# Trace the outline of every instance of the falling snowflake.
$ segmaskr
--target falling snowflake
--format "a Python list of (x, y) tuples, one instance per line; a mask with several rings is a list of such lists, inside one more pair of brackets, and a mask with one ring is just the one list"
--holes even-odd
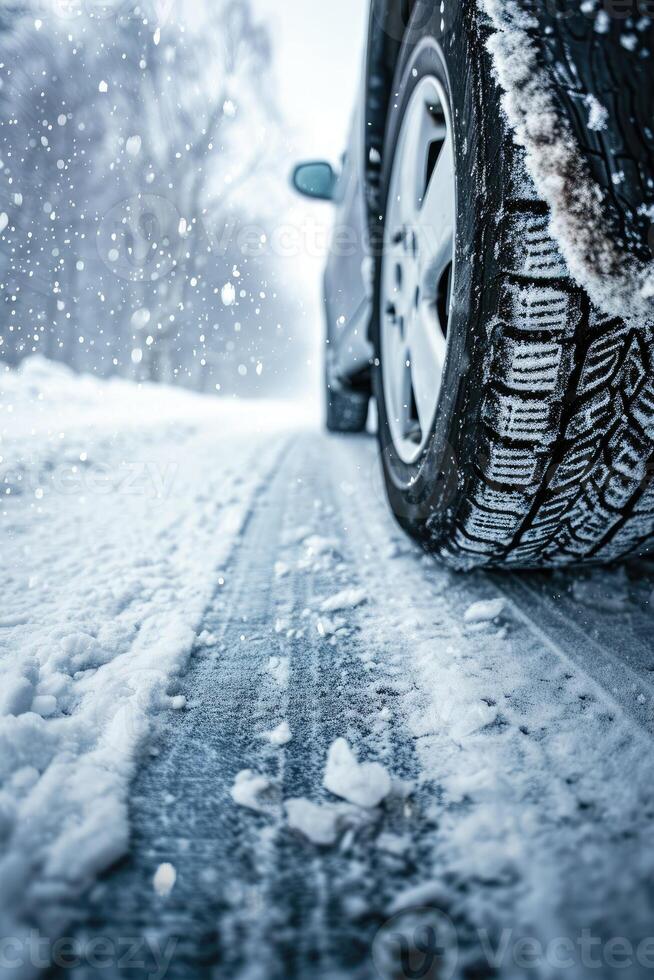
[(234, 305), (236, 298), (236, 291), (234, 286), (230, 281), (222, 287), (221, 294), (221, 298), (224, 305), (228, 307)]

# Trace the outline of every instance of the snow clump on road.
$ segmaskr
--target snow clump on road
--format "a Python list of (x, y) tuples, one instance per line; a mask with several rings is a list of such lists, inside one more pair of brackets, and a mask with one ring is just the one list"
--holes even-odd
[(268, 777), (246, 768), (237, 774), (230, 794), (237, 805), (259, 812), (265, 812), (268, 808), (271, 791), (275, 788), (272, 782)]
[(325, 846), (333, 845), (337, 839), (339, 831), (339, 812), (337, 807), (326, 805), (320, 805), (303, 798), (293, 798), (285, 801), (285, 807), (288, 825), (291, 829), (300, 833), (314, 844)]
[(324, 600), (321, 604), (321, 611), (326, 612), (334, 612), (352, 609), (356, 608), (366, 602), (367, 598), (367, 592), (363, 589), (351, 588), (342, 591), (335, 595)]
[(153, 879), (153, 886), (156, 893), (162, 898), (170, 895), (175, 885), (177, 877), (177, 872), (173, 865), (169, 863), (162, 863), (158, 867)]
[(339, 738), (332, 745), (329, 751), (323, 782), (324, 787), (335, 795), (363, 808), (373, 808), (378, 806), (391, 792), (391, 778), (384, 766), (376, 762), (359, 763), (355, 755), (345, 739)]
[(276, 746), (283, 746), (289, 743), (292, 739), (292, 734), (287, 720), (283, 720), (278, 726), (272, 730), (263, 733), (263, 737), (272, 744)]
[(464, 622), (468, 625), (488, 622), (496, 620), (504, 613), (506, 605), (505, 600), (501, 598), (491, 600), (484, 600), (475, 602), (468, 607), (464, 614)]

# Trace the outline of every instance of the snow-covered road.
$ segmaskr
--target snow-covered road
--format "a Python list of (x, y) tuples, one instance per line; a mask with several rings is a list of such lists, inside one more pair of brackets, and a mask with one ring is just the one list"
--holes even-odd
[[(3, 602), (0, 617), (0, 976), (23, 976), (54, 962), (53, 976), (284, 978), (299, 977), (642, 977), (654, 973), (654, 795), (651, 759), (654, 699), (650, 568), (541, 577), (457, 576), (422, 555), (394, 524), (383, 496), (373, 438), (334, 439), (300, 423), (297, 408), (237, 405), (180, 395), (156, 403), (156, 395), (90, 381), (84, 419), (41, 378), (25, 402), (25, 378), (5, 387), (2, 420), (4, 477), (10, 492), (2, 510)], [(36, 391), (48, 386), (45, 417), (30, 415)]]

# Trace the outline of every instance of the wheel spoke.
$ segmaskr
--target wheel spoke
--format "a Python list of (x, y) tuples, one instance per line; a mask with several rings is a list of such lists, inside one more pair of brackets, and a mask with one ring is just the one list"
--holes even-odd
[(413, 125), (405, 127), (403, 139), (405, 145), (399, 148), (403, 154), (405, 164), (402, 170), (399, 186), (399, 190), (401, 197), (401, 209), (406, 221), (412, 225), (416, 223), (416, 217), (420, 207), (420, 197), (424, 180), (424, 168), (425, 164), (424, 151), (425, 146), (434, 128), (434, 122), (428, 111), (428, 105), (424, 100), (414, 115)]
[(392, 359), (392, 363), (396, 364), (396, 369), (389, 378), (389, 392), (398, 422), (403, 419), (403, 407), (408, 401), (407, 392), (410, 392), (410, 384), (409, 369), (404, 366), (409, 360), (408, 348), (404, 333), (404, 328), (396, 314), (386, 313), (388, 326), (386, 337), (386, 345), (385, 356)]
[(439, 279), (447, 265), (451, 262), (454, 242), (455, 202), (452, 190), (454, 183), (454, 167), (451, 137), (448, 133), (441, 149), (424, 197), (418, 217), (418, 228), (420, 247), (420, 261), (424, 282), (431, 295), (430, 285), (435, 289)]
[(422, 302), (412, 318), (408, 333), (408, 344), (411, 367), (411, 379), (421, 428), (423, 432), (427, 431), (432, 423), (434, 411), (434, 398), (440, 387), (446, 348), (446, 343), (433, 308), (430, 303)]

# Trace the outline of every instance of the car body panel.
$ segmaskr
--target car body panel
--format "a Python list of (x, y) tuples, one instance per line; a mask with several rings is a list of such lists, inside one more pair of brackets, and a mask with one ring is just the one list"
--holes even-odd
[(368, 338), (372, 291), (372, 265), (369, 253), (368, 226), (364, 186), (365, 173), (364, 160), (364, 98), (359, 98), (353, 115), (347, 149), (343, 157), (343, 167), (336, 187), (334, 221), (324, 279), (325, 308), (327, 325), (327, 364), (329, 380), (334, 384), (342, 383), (367, 370), (372, 356), (372, 348)]

